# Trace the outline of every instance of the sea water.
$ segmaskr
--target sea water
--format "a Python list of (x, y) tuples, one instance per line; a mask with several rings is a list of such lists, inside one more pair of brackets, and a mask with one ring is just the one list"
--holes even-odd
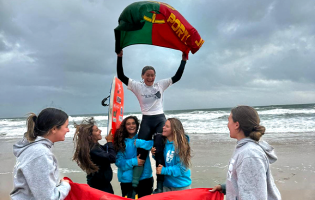
[[(268, 137), (273, 137), (278, 139), (283, 138), (293, 138), (302, 133), (315, 133), (315, 104), (300, 104), (296, 105), (282, 105), (260, 106), (253, 106), (258, 112), (261, 119), (261, 125), (265, 126)], [(209, 109), (182, 110), (170, 111), (165, 111), (166, 118), (174, 117), (180, 119), (187, 134), (199, 134), (203, 135), (216, 134), (216, 137), (226, 137), (229, 132), (227, 127), (228, 117), (232, 108), (213, 108)], [(26, 117), (22, 118), (12, 118), (0, 119), (0, 138), (4, 139), (9, 138), (21, 138), (26, 131)], [(80, 123), (85, 118), (92, 117), (96, 120), (97, 124), (102, 131), (103, 136), (107, 133), (107, 129), (108, 117), (106, 113), (105, 114), (85, 115), (73, 115), (69, 116), (69, 125), (70, 131), (65, 137), (73, 137), (75, 130), (74, 123)], [(133, 112), (129, 113), (125, 113), (124, 117), (131, 115), (135, 115), (141, 120), (142, 116), (140, 112)]]

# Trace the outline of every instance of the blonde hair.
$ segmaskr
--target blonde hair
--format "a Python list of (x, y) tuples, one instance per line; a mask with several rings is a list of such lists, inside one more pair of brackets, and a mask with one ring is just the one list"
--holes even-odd
[(171, 126), (171, 130), (173, 135), (173, 139), (175, 148), (175, 152), (179, 155), (180, 159), (180, 160), (185, 167), (189, 168), (191, 165), (191, 150), (188, 139), (185, 133), (182, 123), (178, 119), (174, 118), (169, 118), (168, 121), (170, 122)]

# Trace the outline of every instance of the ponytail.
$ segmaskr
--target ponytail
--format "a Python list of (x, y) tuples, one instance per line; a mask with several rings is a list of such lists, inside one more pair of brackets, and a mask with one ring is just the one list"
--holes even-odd
[(44, 136), (48, 134), (49, 134), (50, 130), (55, 127), (58, 129), (65, 123), (68, 118), (68, 115), (63, 111), (58, 109), (52, 108), (46, 108), (40, 112), (38, 116), (37, 117), (35, 113), (30, 113), (27, 119), (27, 131), (24, 135), (27, 139), (28, 141), (33, 142), (37, 137), (38, 136)]
[(32, 113), (30, 113), (27, 119), (27, 132), (25, 133), (25, 137), (26, 137), (28, 141), (34, 141), (36, 138), (37, 137), (35, 133), (35, 127), (37, 119), (37, 118), (36, 114)]

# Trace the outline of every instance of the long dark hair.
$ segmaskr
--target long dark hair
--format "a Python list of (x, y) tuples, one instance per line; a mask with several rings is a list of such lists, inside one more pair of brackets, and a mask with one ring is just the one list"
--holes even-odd
[(55, 127), (58, 129), (65, 123), (68, 118), (68, 116), (64, 111), (54, 108), (46, 108), (39, 113), (37, 117), (36, 114), (32, 113), (29, 114), (27, 120), (27, 131), (24, 135), (27, 139), (27, 140), (31, 142), (35, 140), (38, 136), (44, 136), (48, 134), (51, 129)]
[(256, 110), (253, 108), (249, 106), (237, 106), (231, 110), (233, 122), (239, 122), (239, 129), (243, 131), (245, 136), (250, 138), (256, 141), (259, 141), (262, 136), (265, 132), (265, 127), (260, 125), (260, 119), (258, 114)]
[(93, 129), (93, 128), (96, 123), (93, 117), (89, 118), (87, 118), (82, 121), (81, 124), (78, 124), (74, 123), (75, 128), (76, 128), (75, 134), (73, 140), (75, 144), (75, 152), (72, 159), (74, 161), (76, 161), (79, 167), (88, 174), (93, 173), (99, 170), (99, 167), (94, 163), (92, 161), (90, 157), (90, 151), (93, 146), (98, 144), (93, 141), (93, 135), (92, 137)]
[(175, 152), (179, 155), (181, 163), (182, 162), (188, 169), (191, 164), (191, 149), (182, 124), (180, 120), (175, 118), (168, 118), (169, 123), (170, 121), (171, 127), (171, 131), (172, 131), (175, 149)]
[(139, 124), (140, 124), (138, 118), (135, 116), (127, 116), (122, 122), (119, 128), (120, 129), (117, 129), (115, 134), (114, 137), (114, 147), (116, 151), (116, 152), (120, 151), (124, 152), (126, 147), (124, 140), (129, 136), (129, 135), (126, 129), (126, 123), (128, 119), (133, 119), (135, 121), (136, 125), (136, 132), (138, 132)]

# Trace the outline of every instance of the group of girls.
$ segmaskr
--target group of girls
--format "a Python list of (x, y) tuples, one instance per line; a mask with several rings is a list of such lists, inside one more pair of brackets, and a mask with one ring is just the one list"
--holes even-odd
[[(188, 189), (191, 188), (191, 175), (190, 168), (191, 152), (189, 142), (189, 137), (185, 134), (182, 123), (178, 119), (172, 118), (166, 120), (163, 109), (163, 92), (172, 84), (176, 83), (181, 77), (185, 67), (187, 57), (183, 54), (181, 64), (175, 75), (171, 78), (155, 82), (155, 71), (153, 67), (147, 66), (142, 71), (143, 82), (137, 82), (125, 76), (123, 71), (122, 62), (123, 51), (118, 54), (117, 71), (118, 77), (138, 98), (143, 116), (140, 126), (137, 117), (129, 116), (124, 119), (114, 138), (111, 133), (106, 137), (107, 143), (101, 146), (98, 141), (102, 139), (101, 132), (92, 118), (84, 120), (80, 125), (75, 124), (76, 132), (74, 138), (75, 144), (75, 151), (73, 159), (87, 174), (87, 183), (92, 187), (110, 193), (114, 193), (111, 185), (112, 175), (111, 163), (115, 163), (118, 168), (118, 179), (121, 184), (122, 196), (126, 196), (131, 198), (140, 197), (154, 193)], [(31, 114), (27, 120), (27, 131), (23, 140), (14, 145), (14, 153), (17, 158), (17, 162), (14, 168), (14, 188), (11, 194), (11, 199), (64, 199), (67, 195), (71, 188), (67, 180), (60, 180), (57, 161), (51, 150), (54, 143), (65, 139), (65, 135), (68, 131), (68, 115), (60, 110), (52, 108), (46, 108), (38, 116)], [(214, 187), (210, 192), (218, 191), (226, 193), (226, 199), (281, 199), (281, 196), (274, 182), (269, 165), (277, 160), (272, 147), (267, 143), (259, 140), (265, 132), (265, 128), (260, 125), (260, 120), (256, 110), (248, 106), (239, 106), (232, 110), (227, 122), (230, 133), (230, 137), (237, 139), (237, 145), (229, 166), (226, 183)], [(150, 149), (156, 161), (157, 187), (153, 192), (153, 182), (151, 164), (148, 154)]]
[[(116, 161), (116, 165), (118, 168), (118, 181), (120, 182), (122, 195), (130, 198), (134, 198), (133, 193), (134, 189), (138, 195), (138, 198), (152, 194), (153, 190), (153, 182), (151, 163), (148, 154), (145, 160), (140, 159), (141, 155), (137, 155), (137, 148), (141, 148), (149, 151), (150, 149), (155, 159), (156, 153), (156, 148), (152, 148), (153, 144), (153, 140), (145, 140), (139, 139), (139, 135), (137, 131), (139, 127), (139, 122), (136, 116), (128, 116), (122, 122), (119, 130), (117, 130), (115, 134), (114, 145), (117, 152)], [(165, 139), (165, 148), (163, 154), (165, 158), (165, 165), (160, 164), (156, 169), (158, 175), (164, 175), (163, 192), (170, 191), (189, 189), (191, 184), (190, 171), (189, 167), (191, 158), (188, 137), (185, 133), (181, 122), (177, 119), (173, 118), (169, 118), (164, 125), (162, 135)], [(132, 181), (133, 177), (133, 168), (136, 166), (143, 166), (143, 171), (139, 183), (135, 189)]]

